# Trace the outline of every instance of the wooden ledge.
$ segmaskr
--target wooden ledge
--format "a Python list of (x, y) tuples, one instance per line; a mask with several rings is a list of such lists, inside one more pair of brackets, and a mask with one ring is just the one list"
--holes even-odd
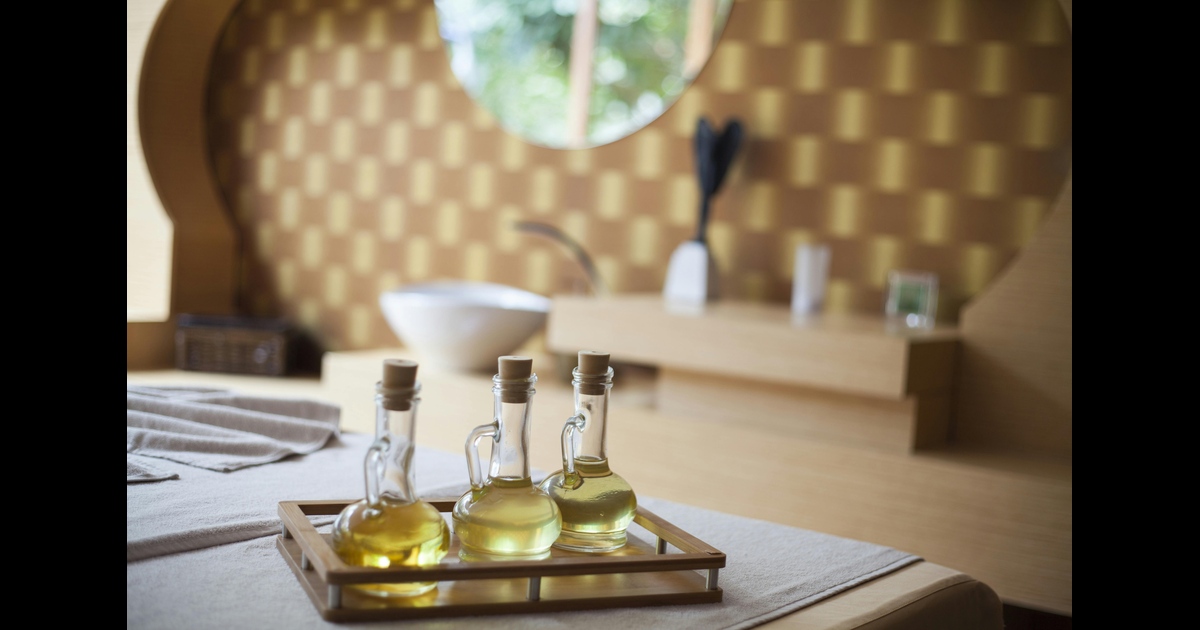
[(659, 370), (656, 405), (663, 413), (731, 422), (764, 422), (778, 430), (854, 445), (903, 452), (946, 445), (951, 432), (950, 401), (959, 342), (956, 328), (924, 330), (891, 327), (883, 316), (843, 315), (794, 316), (787, 306), (722, 301), (694, 309), (670, 308), (659, 294), (633, 294), (605, 298), (563, 296), (554, 298), (549, 318), (546, 344), (551, 350), (567, 354), (590, 348), (610, 352), (615, 360), (655, 365)]
[(958, 338), (957, 329), (944, 327), (931, 330), (889, 329), (884, 316), (822, 315), (796, 318), (787, 306), (734, 302), (720, 302), (694, 309), (671, 308), (656, 294), (630, 294), (606, 298), (555, 296), (548, 322), (547, 345), (551, 350), (568, 353), (587, 348), (602, 348), (621, 360), (785, 385), (793, 385), (899, 401), (913, 394), (949, 388)]

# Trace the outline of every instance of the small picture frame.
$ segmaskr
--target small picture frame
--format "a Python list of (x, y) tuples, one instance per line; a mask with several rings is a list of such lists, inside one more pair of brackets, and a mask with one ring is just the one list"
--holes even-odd
[(885, 312), (890, 324), (899, 327), (925, 329), (933, 328), (936, 318), (938, 290), (938, 277), (935, 273), (899, 270), (891, 270), (888, 275), (888, 286)]

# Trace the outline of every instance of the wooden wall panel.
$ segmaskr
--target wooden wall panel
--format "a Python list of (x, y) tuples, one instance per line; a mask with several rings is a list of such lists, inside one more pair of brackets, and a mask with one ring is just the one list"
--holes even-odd
[(1026, 249), (983, 294), (964, 309), (961, 324), (962, 350), (956, 418), (956, 436), (959, 441), (1070, 458), (1072, 453), (1073, 347), (1072, 232), (1072, 185), (1069, 178), (1054, 211)]
[[(799, 241), (828, 241), (833, 253), (827, 308), (834, 312), (881, 312), (887, 270), (896, 266), (939, 273), (943, 321), (956, 321), (960, 307), (984, 288), (1027, 243), (1048, 213), (1071, 165), (1071, 40), (1063, 10), (1055, 0), (995, 0), (850, 3), (827, 0), (740, 0), (710, 61), (677, 103), (645, 129), (607, 146), (569, 151), (538, 148), (508, 134), (459, 87), (442, 48), (432, 0), (334, 2), (330, 1), (251, 0), (238, 6), (215, 53), (209, 89), (209, 145), (218, 180), (245, 241), (244, 305), (255, 314), (288, 316), (329, 349), (385, 347), (397, 343), (378, 309), (377, 294), (400, 284), (443, 277), (501, 282), (545, 294), (572, 290), (580, 274), (557, 244), (510, 229), (515, 219), (547, 221), (565, 230), (591, 253), (608, 285), (618, 292), (660, 291), (670, 253), (693, 232), (698, 198), (690, 144), (698, 115), (722, 124), (735, 115), (745, 123), (749, 138), (714, 206), (712, 239), (724, 296), (785, 304), (790, 296), (792, 254)], [(362, 37), (369, 22), (381, 37)]]
[(129, 141), (127, 218), (128, 252), (127, 288), (131, 293), (127, 318), (127, 365), (129, 369), (155, 368), (173, 363), (172, 345), (166, 342), (176, 313), (228, 314), (237, 311), (238, 279), (241, 261), (236, 228), (228, 212), (227, 205), (213, 177), (205, 127), (207, 82), (214, 46), (237, 0), (138, 0), (129, 2)]

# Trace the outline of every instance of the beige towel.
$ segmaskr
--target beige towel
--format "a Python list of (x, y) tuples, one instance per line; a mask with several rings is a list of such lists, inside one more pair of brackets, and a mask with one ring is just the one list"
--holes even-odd
[[(127, 454), (169, 460), (200, 468), (226, 472), (277, 461), (291, 455), (311, 453), (325, 446), (330, 438), (339, 434), (340, 408), (334, 405), (314, 400), (249, 396), (222, 389), (179, 387), (150, 387), (127, 384)], [(147, 472), (146, 462), (127, 456), (129, 473), (127, 483), (143, 482), (176, 478)]]
[(129, 454), (127, 454), (127, 483), (137, 483), (159, 481), (170, 479), (179, 479), (178, 473), (163, 470), (157, 465), (144, 458)]
[[(365, 496), (364, 459), (374, 436), (356, 433), (345, 433), (331, 439), (326, 446), (310, 454), (291, 457), (269, 465), (255, 466), (229, 473), (199, 468), (161, 459), (163, 472), (179, 474), (179, 480), (160, 483), (127, 483), (127, 561), (139, 560), (256, 538), (279, 532), (278, 502), (287, 500), (360, 499)], [(418, 446), (414, 457), (417, 488), (423, 493), (427, 491), (442, 497), (441, 487), (468, 479), (465, 455), (440, 452)], [(334, 516), (311, 517), (315, 525), (332, 523)]]

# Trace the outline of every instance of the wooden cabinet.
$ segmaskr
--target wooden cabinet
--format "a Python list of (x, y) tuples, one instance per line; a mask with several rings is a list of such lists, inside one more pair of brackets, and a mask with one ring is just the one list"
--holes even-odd
[(658, 368), (657, 407), (661, 412), (727, 421), (776, 425), (789, 432), (902, 452), (947, 444), (950, 427), (950, 402), (958, 344), (957, 332), (953, 327), (925, 330), (890, 327), (884, 318), (861, 315), (793, 317), (788, 306), (727, 302), (686, 309), (667, 306), (660, 294), (637, 294), (600, 298), (556, 296), (548, 323), (546, 343), (551, 351), (569, 353), (587, 349), (608, 350), (616, 360), (649, 364)]

